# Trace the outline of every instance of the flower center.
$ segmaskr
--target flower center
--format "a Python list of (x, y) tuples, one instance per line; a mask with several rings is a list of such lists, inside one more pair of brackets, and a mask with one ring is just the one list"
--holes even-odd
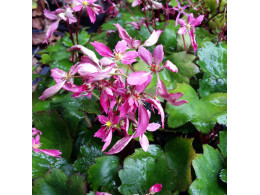
[(157, 72), (159, 69), (160, 68), (159, 65), (155, 64), (152, 64), (151, 67), (151, 71), (153, 72)]
[(190, 26), (192, 25), (188, 24), (187, 23), (186, 28), (190, 29), (192, 27)]
[(105, 125), (108, 127), (111, 127), (112, 125), (113, 124), (109, 121), (107, 121)]
[(87, 1), (83, 1), (83, 5), (86, 6), (88, 5), (88, 2)]
[(38, 149), (40, 146), (40, 144), (33, 144), (33, 148)]
[(115, 53), (115, 57), (117, 60), (121, 60), (122, 56), (123, 56), (122, 53)]

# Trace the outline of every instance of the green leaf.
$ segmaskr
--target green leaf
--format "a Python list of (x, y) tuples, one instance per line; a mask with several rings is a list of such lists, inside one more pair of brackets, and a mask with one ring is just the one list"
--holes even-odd
[(198, 155), (192, 162), (197, 178), (196, 179), (191, 185), (189, 190), (189, 194), (194, 195), (209, 195), (207, 194), (216, 195), (222, 195), (226, 194), (226, 187), (222, 185), (221, 184), (219, 180), (219, 174), (220, 170), (224, 168), (224, 161), (220, 153), (217, 149), (215, 149), (208, 145), (203, 145), (203, 149), (204, 153), (202, 154), (198, 154)]
[(75, 175), (73, 176), (67, 177), (65, 173), (64, 174), (61, 170), (54, 168), (53, 168), (42, 177), (35, 180), (34, 183), (32, 191), (33, 191), (33, 195), (44, 195), (49, 194), (53, 195), (58, 194), (65, 194), (72, 195), (76, 194), (78, 195), (82, 195), (86, 194), (86, 184), (83, 177), (79, 175)]
[(169, 168), (174, 170), (175, 172), (176, 170), (176, 175), (174, 179), (174, 181), (177, 185), (177, 189), (174, 191), (178, 190), (180, 192), (182, 192), (187, 191), (192, 181), (191, 174), (191, 163), (194, 158), (195, 158), (196, 154), (196, 153), (192, 146), (193, 139), (187, 139), (180, 137), (177, 138), (173, 139), (166, 144), (164, 150), (165, 150), (165, 154), (167, 158), (169, 166)]
[(32, 112), (44, 111), (49, 110), (50, 110), (50, 101), (38, 101), (34, 103), (33, 101), (32, 108)]
[(223, 182), (227, 183), (227, 169), (222, 169), (220, 172), (220, 178)]
[[(68, 72), (71, 67), (74, 63), (70, 61), (69, 62), (69, 57), (68, 57), (65, 59), (57, 60), (53, 61), (50, 65), (51, 69), (57, 68), (60, 69), (65, 70), (63, 71)], [(61, 55), (63, 55), (62, 53)]]
[(220, 142), (218, 146), (219, 147), (224, 158), (227, 158), (227, 131), (223, 131), (219, 133), (219, 136)]
[(80, 151), (82, 157), (76, 160), (74, 164), (74, 166), (75, 170), (79, 172), (84, 175), (86, 175), (88, 167), (95, 163), (95, 158), (100, 157), (105, 155), (102, 151), (101, 153), (102, 147), (102, 146), (95, 143), (92, 144), (86, 145), (81, 146)]
[(41, 149), (56, 149), (61, 151), (62, 152), (61, 157), (63, 157), (67, 159), (70, 157), (72, 149), (72, 140), (69, 134), (69, 132), (68, 128), (60, 117), (57, 112), (53, 111), (48, 114), (47, 112), (35, 113), (34, 112), (33, 119), (36, 128), (42, 132), (42, 134), (40, 138), (41, 145)]
[[(80, 29), (78, 36), (79, 45), (85, 45), (88, 41), (90, 37), (90, 36), (86, 30), (86, 28), (85, 28), (81, 30)], [(66, 33), (62, 39), (61, 40), (61, 41), (64, 45), (68, 47), (72, 47), (73, 45), (72, 41), (71, 41), (69, 33)], [(74, 42), (77, 43), (76, 36), (75, 34), (74, 38)]]
[(88, 176), (87, 180), (92, 190), (96, 191), (102, 186), (105, 190), (110, 192), (113, 191), (117, 191), (117, 187), (119, 186), (120, 181), (118, 176), (119, 164), (120, 163), (118, 157), (114, 156), (105, 156), (101, 157), (95, 159), (96, 163), (90, 166), (88, 170)]
[(54, 110), (58, 111), (60, 115), (61, 115), (68, 127), (70, 131), (70, 134), (74, 137), (76, 134), (79, 121), (83, 119), (85, 115), (83, 112), (79, 111), (80, 105), (79, 101), (81, 100), (79, 98), (75, 99), (72, 96), (71, 98), (71, 93), (68, 94), (54, 97), (51, 102), (50, 107), (53, 111)]
[(33, 151), (32, 152), (32, 178), (40, 177), (41, 176), (50, 168), (52, 163), (56, 162), (56, 158), (54, 157), (49, 156), (40, 152), (38, 154)]
[(196, 26), (196, 41), (198, 45), (198, 48), (201, 48), (205, 42), (212, 41), (214, 42), (217, 38), (218, 37), (214, 34), (209, 33), (205, 28), (197, 28)]
[(210, 93), (219, 92), (226, 92), (227, 90), (227, 49), (219, 44), (220, 45), (216, 46), (211, 42), (206, 42), (202, 45), (204, 46), (198, 50), (198, 55), (199, 59), (198, 64), (205, 73), (206, 73), (203, 78), (200, 82), (200, 87), (199, 92), (201, 97), (203, 97), (210, 94)]
[(46, 64), (50, 64), (53, 60), (49, 54), (42, 54), (41, 57), (42, 59), (40, 61), (41, 63)]
[[(189, 78), (193, 76), (198, 73), (199, 73), (199, 68), (193, 62), (196, 58), (196, 56), (192, 54), (186, 54), (186, 52), (184, 51), (182, 52), (174, 53), (166, 58), (168, 59), (166, 60), (170, 60), (172, 63), (176, 65), (178, 69), (178, 73), (177, 74), (169, 71), (167, 71), (167, 74), (161, 76), (160, 78), (164, 81), (164, 76), (166, 76), (167, 80), (167, 82), (165, 82), (166, 87), (168, 87), (170, 84), (167, 83), (180, 82), (190, 83), (189, 82)], [(173, 88), (168, 88), (171, 89)]]
[[(170, 52), (175, 51), (173, 50), (177, 47), (177, 43), (176, 34), (178, 29), (175, 26), (175, 21), (171, 20), (168, 20), (169, 23), (163, 31), (163, 32), (160, 36), (157, 45), (162, 44), (164, 48), (164, 51)], [(159, 22), (158, 29), (163, 29), (164, 23), (164, 22), (160, 23)]]
[(80, 102), (80, 111), (87, 113), (98, 114), (100, 114), (99, 108), (99, 104), (96, 102), (94, 98), (90, 99), (85, 99), (81, 101)]
[(179, 100), (186, 100), (189, 102), (181, 106), (174, 106), (167, 102), (166, 107), (166, 112), (169, 113), (168, 122), (168, 126), (172, 128), (180, 127), (190, 121), (198, 130), (204, 133), (208, 133), (214, 126), (217, 121), (218, 116), (226, 113), (227, 107), (226, 108), (227, 100), (227, 93), (215, 93), (200, 99), (199, 98), (195, 91), (190, 85), (184, 83), (182, 84), (177, 84), (177, 88), (169, 92), (173, 93), (180, 92), (184, 94)]
[(169, 170), (167, 160), (162, 150), (159, 146), (155, 145), (150, 145), (147, 152), (145, 152), (141, 149), (136, 149), (134, 154), (127, 157), (124, 161), (123, 170), (119, 170), (119, 176), (123, 184), (119, 187), (119, 191), (123, 194), (127, 195), (134, 194), (143, 194), (149, 192), (150, 187), (159, 182), (163, 186), (162, 191), (157, 194), (171, 194), (171, 190), (173, 190), (176, 186), (173, 179), (174, 177), (174, 172), (171, 170)]

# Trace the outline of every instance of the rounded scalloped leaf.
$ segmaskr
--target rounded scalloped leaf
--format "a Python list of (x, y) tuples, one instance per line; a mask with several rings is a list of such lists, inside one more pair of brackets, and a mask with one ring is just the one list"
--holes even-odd
[(78, 195), (82, 195), (86, 194), (87, 190), (86, 189), (86, 184), (83, 176), (77, 175), (75, 175), (68, 177), (61, 170), (54, 168), (47, 172), (43, 177), (39, 178), (34, 181), (33, 190), (32, 188), (33, 195), (37, 195), (56, 194), (63, 194), (72, 195), (76, 194)]
[(174, 182), (174, 171), (169, 169), (168, 165), (167, 160), (160, 146), (154, 145), (150, 145), (147, 152), (145, 152), (141, 149), (136, 149), (134, 154), (129, 156), (124, 160), (124, 164), (123, 169), (119, 171), (119, 176), (121, 180), (122, 184), (119, 188), (119, 191), (123, 194), (127, 195), (134, 194), (141, 194), (148, 193), (151, 186), (157, 183), (162, 184), (162, 190), (157, 194), (171, 194), (171, 191), (177, 186)]
[(222, 169), (220, 172), (220, 178), (223, 182), (227, 183), (227, 169)]
[(227, 90), (227, 49), (220, 44), (217, 46), (211, 42), (205, 42), (202, 47), (203, 48), (198, 49), (198, 55), (199, 59), (197, 63), (206, 74), (204, 76), (202, 80), (200, 80), (200, 87), (198, 91), (199, 91), (201, 97), (203, 97), (211, 93), (218, 92), (226, 92)]
[(88, 170), (88, 175), (87, 180), (92, 190), (97, 191), (102, 185), (102, 189), (105, 189), (110, 192), (112, 191), (116, 191), (118, 186), (119, 186), (120, 181), (118, 176), (119, 164), (120, 162), (117, 156), (104, 156), (102, 157), (96, 158), (96, 163), (90, 166)]
[(69, 134), (69, 130), (67, 126), (56, 111), (53, 111), (49, 113), (48, 112), (34, 113), (33, 118), (34, 124), (36, 128), (42, 132), (42, 133), (41, 137), (40, 135), (41, 149), (54, 149), (59, 150), (62, 152), (61, 157), (68, 159), (70, 157), (72, 150), (72, 140)]
[(168, 126), (172, 128), (180, 127), (190, 121), (198, 130), (204, 133), (207, 133), (213, 128), (217, 121), (218, 116), (225, 114), (227, 109), (226, 105), (227, 103), (227, 93), (214, 93), (200, 99), (193, 88), (189, 85), (184, 83), (178, 83), (176, 89), (168, 92), (174, 93), (179, 92), (185, 94), (179, 100), (186, 100), (189, 102), (181, 106), (174, 106), (167, 102), (166, 107), (166, 112), (169, 113), (168, 122)]
[(203, 145), (203, 154), (198, 154), (197, 156), (192, 162), (197, 178), (195, 180), (191, 185), (189, 189), (189, 194), (194, 195), (222, 195), (226, 194), (226, 186), (221, 184), (221, 182), (219, 179), (219, 174), (220, 170), (224, 168), (225, 164), (223, 159), (220, 153), (217, 149), (215, 149), (208, 145)]
[(193, 159), (195, 158), (196, 154), (195, 150), (194, 150), (192, 145), (193, 139), (188, 139), (180, 137), (177, 138), (175, 138), (168, 142), (167, 143), (164, 148), (167, 159), (168, 160), (169, 168), (174, 170), (175, 172), (176, 170), (176, 175), (174, 181), (177, 185), (177, 189), (174, 191), (179, 190), (177, 191), (182, 192), (187, 191), (192, 181), (191, 174), (191, 164)]

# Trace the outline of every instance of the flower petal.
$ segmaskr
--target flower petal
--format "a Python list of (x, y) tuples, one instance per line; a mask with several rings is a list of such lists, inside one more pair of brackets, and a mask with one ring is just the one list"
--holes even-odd
[(99, 61), (96, 56), (94, 52), (90, 50), (83, 46), (79, 45), (75, 45), (69, 49), (69, 51), (76, 50), (80, 50), (83, 54), (87, 55), (89, 59), (93, 61), (95, 64), (99, 65)]
[(161, 125), (157, 123), (150, 123), (147, 128), (148, 131), (153, 132), (157, 130), (161, 127)]
[(150, 72), (142, 71), (138, 71), (136, 72), (130, 73), (129, 77), (127, 79), (128, 84), (133, 85), (141, 85), (148, 81), (149, 79), (151, 74)]
[(57, 157), (62, 158), (58, 155), (63, 154), (58, 150), (44, 149), (43, 149), (39, 149), (39, 151), (49, 156)]
[(115, 49), (117, 53), (126, 53), (124, 52), (128, 49), (127, 44), (128, 43), (124, 40), (121, 40), (123, 41), (120, 41), (116, 44)]
[(108, 48), (105, 44), (97, 42), (98, 41), (94, 41), (94, 42), (89, 43), (94, 46), (96, 51), (102, 56), (107, 57), (112, 57), (113, 55), (113, 54), (109, 47)]
[(180, 29), (179, 27), (178, 34), (182, 34), (181, 35), (186, 33), (186, 27), (181, 27)]
[(136, 58), (138, 57), (138, 53), (135, 51), (129, 51), (124, 54), (122, 60), (121, 58), (122, 63), (127, 65), (129, 64), (133, 64), (131, 63), (136, 62)]
[(138, 118), (137, 129), (133, 138), (136, 138), (143, 134), (146, 130), (148, 126), (149, 122), (149, 118), (148, 113), (145, 107), (141, 104), (139, 104), (138, 113)]
[(141, 60), (143, 60), (146, 64), (151, 65), (153, 62), (152, 54), (148, 50), (141, 46), (140, 46), (138, 50), (138, 56), (139, 56)]
[(196, 26), (200, 25), (204, 18), (204, 15), (201, 15), (199, 16), (191, 22), (191, 25), (195, 27)]
[(48, 41), (55, 30), (58, 28), (60, 20), (58, 20), (52, 23), (51, 24), (48, 30), (47, 31), (45, 39), (43, 43), (49, 44), (48, 43)]
[(162, 45), (158, 45), (154, 50), (153, 55), (155, 64), (160, 65), (160, 64), (162, 61), (164, 57), (163, 45), (162, 47)]
[(110, 144), (112, 139), (112, 130), (109, 130), (109, 132), (105, 139), (104, 140), (105, 144), (103, 146), (101, 151), (103, 152), (103, 151), (107, 149), (107, 148)]
[(178, 72), (178, 68), (170, 61), (168, 60), (164, 63), (163, 67), (164, 65), (164, 68), (166, 68), (171, 71), (174, 72), (178, 73), (176, 72)]
[(121, 139), (122, 140), (117, 141), (113, 147), (107, 152), (104, 153), (108, 154), (114, 154), (118, 153), (123, 150), (132, 139), (133, 137), (133, 135), (129, 136), (126, 136)]
[(161, 30), (154, 30), (148, 39), (144, 42), (143, 46), (148, 47), (152, 46), (152, 45), (156, 44), (160, 36), (163, 31)]
[(39, 98), (40, 99), (44, 100), (52, 96), (58, 92), (64, 85), (66, 81), (67, 80), (65, 80), (61, 82), (56, 84), (55, 85), (50, 87), (51, 88), (47, 88)]
[(147, 152), (149, 145), (149, 141), (145, 134), (143, 134), (139, 136), (139, 141), (142, 148), (145, 152)]
[(58, 18), (58, 17), (55, 11), (53, 12), (46, 9), (44, 9), (44, 16), (50, 20), (57, 20)]

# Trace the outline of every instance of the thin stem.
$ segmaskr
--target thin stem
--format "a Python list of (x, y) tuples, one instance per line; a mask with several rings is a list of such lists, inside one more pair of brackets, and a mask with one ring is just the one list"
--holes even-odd
[(93, 128), (92, 124), (89, 119), (87, 115), (84, 117), (87, 123), (91, 129)]
[(81, 16), (82, 10), (80, 10), (78, 18), (78, 21), (76, 31), (76, 36), (77, 44), (79, 44), (78, 37), (78, 33), (79, 27)]
[(125, 75), (120, 73), (111, 73), (108, 75), (116, 75), (125, 76), (123, 77), (127, 78), (129, 77)]
[(106, 80), (102, 80), (111, 87), (117, 90), (117, 87), (114, 86)]
[(54, 0), (58, 8), (60, 8), (60, 7), (56, 0)]
[(127, 5), (125, 5), (122, 1), (123, 6), (128, 10), (133, 17), (136, 23), (138, 23), (132, 11), (131, 12), (131, 8), (130, 10)]
[(70, 38), (72, 41), (73, 45), (75, 45), (74, 38), (69, 26), (68, 21), (65, 22), (67, 23), (65, 23), (69, 32), (70, 36)]
[(142, 5), (143, 3), (144, 10), (146, 21), (147, 28), (149, 31), (151, 35), (152, 33), (152, 32), (149, 27), (148, 20), (145, 7), (146, 7), (145, 4), (144, 0), (142, 0)]
[(155, 28), (155, 30), (157, 30), (156, 23), (155, 16), (154, 12), (152, 8), (152, 3), (150, 1), (151, 11), (152, 9), (153, 21)]
[(135, 71), (131, 65), (129, 63), (128, 65), (133, 72), (135, 72)]
[(183, 33), (182, 35), (184, 46), (186, 53), (187, 55), (187, 50), (185, 40)]
[(92, 93), (93, 97), (94, 95), (99, 101), (100, 99), (93, 91)]

